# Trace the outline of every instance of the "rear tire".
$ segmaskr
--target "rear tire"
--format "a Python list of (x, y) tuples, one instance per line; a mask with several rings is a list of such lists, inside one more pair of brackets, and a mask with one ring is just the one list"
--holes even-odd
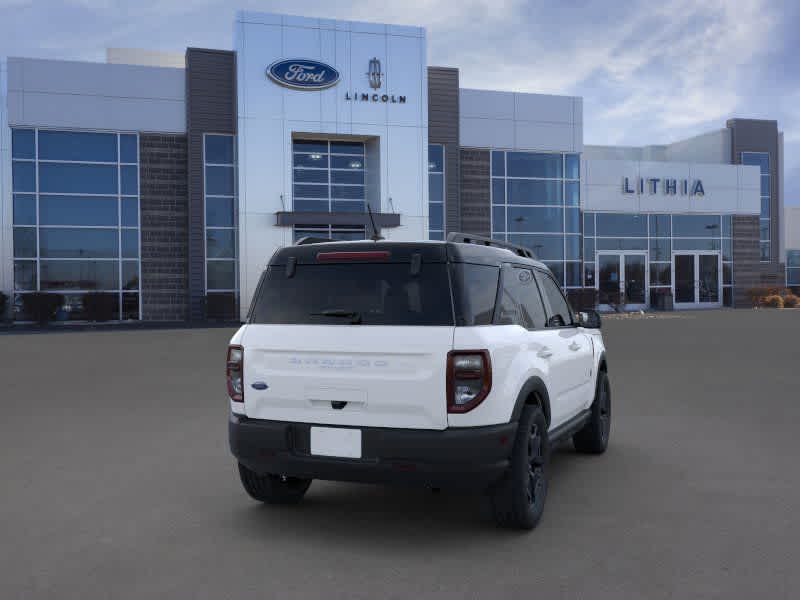
[(537, 525), (543, 513), (547, 491), (547, 476), (546, 469), (549, 456), (549, 446), (546, 420), (539, 406), (527, 405), (522, 411), (511, 457), (511, 465), (505, 478), (492, 492), (491, 499), (493, 514), (498, 525), (511, 528), (529, 530)]
[(585, 426), (573, 436), (573, 442), (575, 449), (579, 452), (591, 454), (602, 454), (606, 449), (609, 441), (611, 424), (611, 394), (609, 380), (606, 372), (599, 370), (597, 381), (595, 397), (591, 407), (591, 417)]
[(270, 474), (260, 475), (239, 463), (238, 466), (240, 479), (245, 490), (253, 499), (266, 503), (275, 504), (296, 504), (303, 498), (311, 483), (312, 479), (303, 479)]

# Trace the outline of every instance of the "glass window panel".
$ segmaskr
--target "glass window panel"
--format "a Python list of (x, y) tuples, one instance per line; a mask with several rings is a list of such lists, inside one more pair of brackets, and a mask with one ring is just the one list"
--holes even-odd
[(233, 258), (236, 256), (235, 249), (235, 233), (233, 229), (206, 229), (206, 253), (208, 258)]
[(135, 227), (139, 226), (139, 221), (138, 198), (131, 198), (125, 197), (121, 199), (122, 214), (121, 223), (122, 226)]
[(126, 195), (138, 195), (138, 167), (130, 165), (129, 166), (120, 166), (121, 178), (121, 194)]
[(117, 229), (84, 229), (62, 228), (40, 228), (39, 235), (40, 256), (51, 258), (115, 258), (119, 257), (118, 246), (118, 236)]
[(234, 164), (234, 140), (233, 136), (213, 135), (205, 135), (205, 163), (218, 164)]
[[(335, 170), (331, 172), (331, 182), (335, 184), (337, 183), (348, 184), (364, 184), (364, 170), (355, 170), (339, 171)], [(429, 177), (431, 181), (435, 180), (439, 182), (440, 188), (444, 176), (440, 174), (430, 174)]]
[(205, 168), (206, 174), (206, 189), (205, 193), (209, 195), (234, 195), (234, 167), (209, 166)]
[(429, 202), (444, 202), (444, 183), (443, 174), (429, 174)]
[(234, 202), (233, 198), (206, 197), (206, 226), (211, 227), (215, 226), (222, 227), (234, 227)]
[(584, 258), (585, 261), (592, 262), (594, 261), (595, 248), (594, 239), (588, 238), (584, 238), (583, 244)]
[(670, 215), (666, 214), (653, 214), (649, 216), (650, 226), (650, 237), (671, 237), (671, 232)]
[(50, 195), (42, 194), (40, 198), (40, 225), (49, 225), (117, 226), (117, 219), (118, 203), (117, 197), (105, 196), (74, 196)]
[[(321, 168), (328, 168), (328, 156), (325, 154), (314, 153), (310, 154), (293, 154), (293, 166), (298, 167)], [(340, 157), (345, 164), (350, 164), (350, 159), (346, 157)], [(345, 168), (341, 166), (337, 168)]]
[(565, 285), (571, 287), (581, 287), (581, 277), (582, 263), (578, 262), (565, 262), (566, 269), (565, 272)]
[(651, 263), (649, 268), (650, 272), (650, 285), (671, 285), (671, 263)]
[(136, 229), (122, 229), (121, 234), (122, 258), (139, 258), (139, 231)]
[(770, 261), (771, 253), (771, 247), (769, 242), (760, 242), (760, 260), (764, 262)]
[(545, 264), (550, 270), (559, 286), (563, 286), (564, 274), (564, 262), (549, 262)]
[(510, 243), (523, 246), (531, 249), (538, 260), (563, 260), (564, 256), (564, 238), (560, 235), (513, 234), (507, 236)]
[(491, 176), (505, 176), (505, 152), (501, 151), (493, 151), (491, 155)]
[(761, 197), (761, 209), (760, 216), (763, 218), (769, 218), (770, 214), (770, 198)]
[(333, 200), (331, 210), (335, 212), (355, 212), (362, 213), (366, 211), (365, 202), (362, 200)]
[(138, 147), (137, 136), (132, 134), (122, 134), (120, 137), (120, 162), (125, 163), (138, 163)]
[(36, 261), (31, 260), (17, 261), (14, 261), (14, 291), (36, 291), (37, 287), (37, 282), (36, 271), (37, 265)]
[(326, 185), (296, 184), (294, 186), (294, 198), (323, 198), (327, 199), (329, 196), (329, 187)]
[(502, 232), (506, 230), (505, 211), (505, 206), (492, 206), (492, 232)]
[(770, 240), (770, 220), (761, 219), (759, 224), (760, 240)]
[(732, 217), (729, 215), (724, 215), (721, 217), (722, 229), (722, 237), (732, 237)]
[(512, 232), (526, 232), (559, 233), (563, 233), (563, 209), (551, 207), (529, 207), (509, 206), (507, 218), (507, 231)]
[(720, 228), (720, 217), (717, 215), (673, 215), (673, 235), (676, 237), (718, 237), (721, 235)]
[(27, 162), (13, 161), (12, 166), (12, 186), (13, 192), (36, 192), (35, 162)]
[(733, 298), (732, 289), (729, 287), (723, 287), (723, 306), (728, 307), (733, 307)]
[(566, 260), (581, 260), (581, 237), (574, 235), (567, 235), (565, 238), (565, 256)]
[(787, 250), (787, 267), (800, 267), (800, 250)]
[(207, 261), (207, 289), (217, 289), (222, 290), (229, 289), (235, 289), (235, 261)]
[(364, 186), (353, 186), (331, 185), (331, 196), (335, 199), (357, 199), (364, 200)]
[(330, 144), (330, 150), (331, 154), (347, 154), (364, 156), (364, 142), (358, 142), (332, 141)]
[(787, 285), (791, 285), (793, 286), (800, 285), (800, 268), (791, 268), (793, 269), (788, 269), (787, 274)]
[(719, 239), (711, 238), (673, 238), (673, 250), (720, 250), (721, 243)]
[(647, 215), (631, 214), (601, 213), (596, 213), (596, 236), (647, 237)]
[(39, 192), (68, 193), (117, 194), (117, 165), (109, 165), (65, 164), (57, 163), (39, 163)]
[(583, 223), (584, 230), (583, 232), (584, 236), (588, 236), (593, 237), (595, 234), (595, 218), (594, 213), (585, 213)]
[(565, 178), (570, 179), (574, 179), (576, 180), (580, 178), (580, 155), (576, 154), (565, 154)]
[(14, 257), (25, 258), (36, 258), (36, 228), (28, 227), (15, 227), (13, 233), (13, 253)]
[(293, 151), (297, 152), (316, 153), (322, 153), (324, 154), (328, 152), (328, 145), (326, 141), (303, 140), (293, 140)]
[(556, 154), (532, 153), (520, 152), (508, 152), (507, 157), (508, 177), (562, 178), (563, 171), (562, 164), (562, 154)]
[[(337, 169), (364, 170), (364, 161), (361, 157), (347, 156), (330, 156), (331, 168)], [(327, 157), (321, 157), (321, 159), (309, 159), (308, 162), (316, 164), (310, 164), (307, 166), (319, 166), (319, 160), (323, 160)], [(326, 162), (323, 166), (327, 166)]]
[(329, 200), (304, 200), (294, 200), (293, 206), (295, 211), (329, 211)]
[(723, 284), (726, 285), (732, 284), (732, 263), (723, 263)]
[(559, 205), (563, 204), (562, 191), (562, 183), (558, 181), (528, 180), (520, 180), (508, 179), (508, 204), (531, 205)]
[(122, 293), (122, 320), (139, 320), (139, 293)]
[(12, 158), (29, 159), (35, 159), (35, 132), (31, 129), (12, 129)]
[(117, 135), (109, 133), (99, 133), (64, 131), (49, 131), (39, 130), (38, 135), (38, 154), (39, 160), (52, 160), (102, 162), (118, 162), (117, 145)]
[(722, 238), (722, 254), (723, 260), (731, 261), (733, 260), (732, 251), (732, 240), (729, 238)]
[(647, 238), (640, 239), (634, 238), (595, 238), (596, 250), (647, 250), (648, 241)]
[(762, 174), (769, 174), (769, 153), (757, 152), (742, 152), (742, 164), (760, 166)]
[(670, 239), (650, 239), (650, 261), (671, 261), (671, 243)]
[(13, 224), (18, 225), (36, 225), (36, 196), (32, 194), (13, 194)]
[(439, 203), (432, 203), (429, 207), (429, 229), (434, 230), (444, 230), (443, 204)]
[(584, 264), (584, 283), (585, 287), (595, 287), (595, 262), (588, 262)]
[(505, 204), (505, 179), (494, 178), (492, 181), (492, 203), (496, 205), (497, 204)]
[(767, 197), (771, 196), (770, 189), (770, 175), (761, 175), (761, 197)]
[(580, 233), (580, 212), (578, 208), (565, 208), (565, 233)]
[(122, 261), (122, 289), (127, 290), (139, 290), (139, 261)]
[(443, 241), (444, 239), (444, 233), (441, 231), (437, 232), (433, 231), (429, 231), (429, 240), (439, 241)]
[(580, 183), (576, 182), (566, 181), (565, 184), (565, 201), (566, 205), (578, 207), (580, 204)]
[(295, 168), (293, 172), (294, 181), (300, 183), (328, 183), (328, 177), (329, 171), (326, 169), (311, 169)]
[(443, 162), (444, 160), (444, 153), (443, 146), (438, 144), (430, 144), (428, 147), (429, 157), (428, 155), (429, 163), (429, 172), (443, 172), (444, 166)]
[(119, 289), (119, 263), (115, 261), (93, 261), (87, 260), (55, 261), (41, 260), (41, 290), (65, 290), (69, 289), (82, 290), (114, 290)]
[(364, 227), (357, 231), (348, 231), (340, 230), (333, 226), (331, 234), (331, 238), (337, 240), (362, 240), (366, 239), (365, 230)]

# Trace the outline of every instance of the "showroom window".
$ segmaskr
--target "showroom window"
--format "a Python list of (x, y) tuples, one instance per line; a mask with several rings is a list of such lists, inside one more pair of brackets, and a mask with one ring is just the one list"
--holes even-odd
[(445, 185), (444, 170), (444, 146), (440, 144), (430, 144), (428, 147), (429, 191), (429, 239), (434, 240), (443, 240), (445, 231), (444, 218)]
[(361, 142), (299, 140), (295, 139), (293, 143), (293, 206), (295, 211), (352, 212), (362, 213), (366, 211), (365, 198), (365, 144)]
[(559, 283), (567, 287), (581, 287), (580, 182), (580, 156), (576, 154), (519, 152), (494, 150), (491, 154), (492, 237), (530, 248), (538, 258), (547, 264)]
[(760, 260), (768, 263), (771, 259), (771, 248), (770, 225), (771, 210), (770, 206), (771, 194), (770, 167), (770, 155), (766, 152), (741, 152), (741, 164), (746, 165), (759, 166), (761, 174), (761, 210), (759, 223), (760, 239)]
[(204, 134), (205, 243), (206, 253), (206, 289), (209, 314), (228, 313), (235, 304), (238, 291), (238, 221), (236, 161), (236, 137), (229, 134)]
[(800, 287), (800, 250), (787, 250), (786, 275), (787, 286), (792, 287)]
[(138, 137), (135, 133), (65, 131), (37, 129), (13, 129), (12, 134), (12, 181), (13, 199), (14, 309), (16, 319), (26, 320), (25, 294), (37, 291), (55, 293), (63, 300), (55, 316), (56, 320), (85, 320), (93, 317), (88, 307), (102, 305), (104, 318), (115, 320), (137, 320), (141, 318), (140, 297), (140, 251)]
[(342, 241), (351, 240), (365, 240), (365, 230), (364, 226), (354, 225), (343, 225), (339, 226), (325, 225), (296, 225), (294, 228), (294, 242), (305, 237), (316, 237)]

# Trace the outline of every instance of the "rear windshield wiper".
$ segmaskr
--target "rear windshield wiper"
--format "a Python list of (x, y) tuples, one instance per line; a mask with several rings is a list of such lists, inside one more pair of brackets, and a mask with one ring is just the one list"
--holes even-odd
[(326, 309), (320, 312), (311, 312), (310, 315), (315, 316), (338, 317), (351, 319), (351, 324), (359, 324), (363, 321), (360, 313), (355, 311), (350, 311), (343, 309)]

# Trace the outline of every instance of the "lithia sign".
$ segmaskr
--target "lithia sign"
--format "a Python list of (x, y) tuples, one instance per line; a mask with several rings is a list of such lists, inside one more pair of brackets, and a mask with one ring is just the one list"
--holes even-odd
[(655, 194), (660, 191), (665, 195), (679, 195), (705, 196), (704, 188), (701, 180), (697, 179), (695, 180), (667, 178), (633, 178), (633, 183), (629, 177), (623, 177), (622, 186), (622, 192), (625, 194), (632, 194), (643, 195), (646, 189), (649, 194)]
[[(274, 82), (285, 87), (298, 90), (322, 90), (335, 86), (340, 80), (340, 74), (338, 70), (327, 64), (319, 61), (308, 59), (282, 59), (271, 64), (267, 69), (267, 76)], [(382, 87), (384, 75), (381, 69), (381, 64), (379, 58), (375, 57), (369, 61), (368, 70), (365, 74), (372, 92), (346, 91), (344, 97), (346, 101), (362, 102), (393, 103), (406, 104), (406, 96), (382, 93), (376, 92)]]

